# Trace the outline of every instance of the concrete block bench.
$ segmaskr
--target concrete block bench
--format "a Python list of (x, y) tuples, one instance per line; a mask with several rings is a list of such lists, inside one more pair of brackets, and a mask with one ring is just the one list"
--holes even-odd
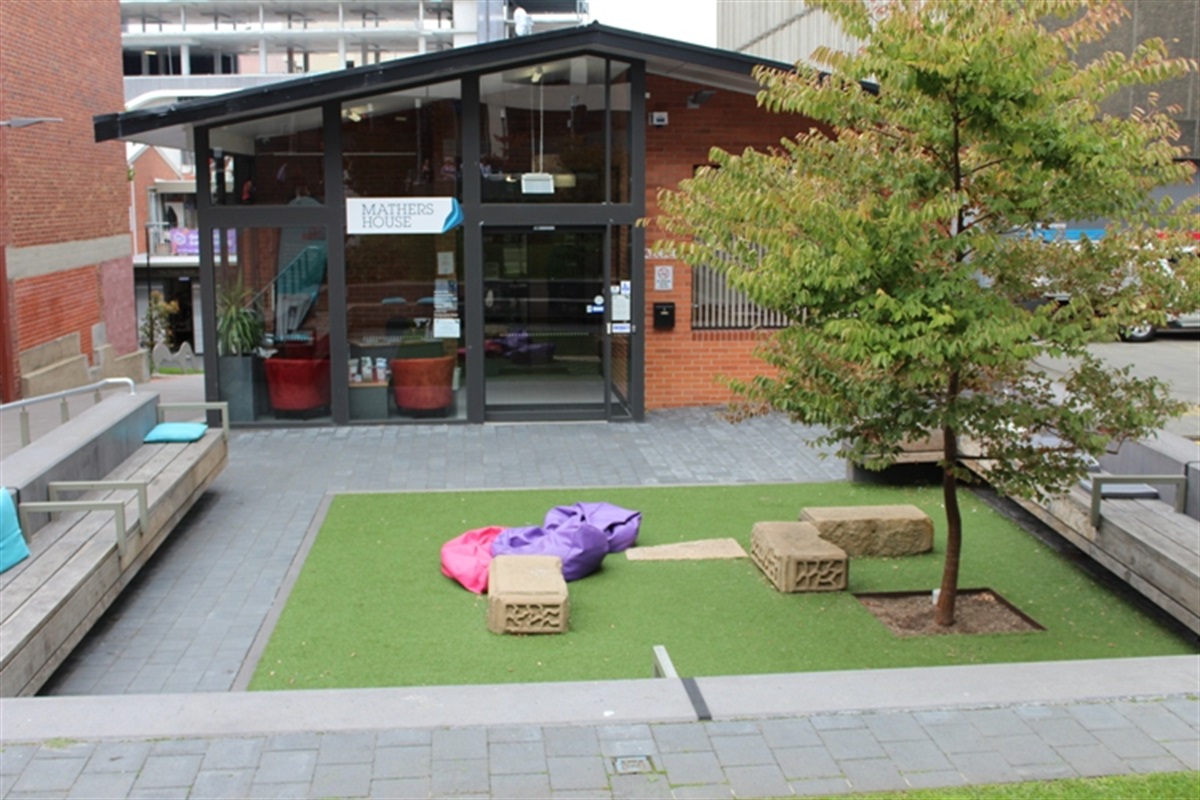
[(823, 507), (808, 507), (801, 511), (800, 519), (813, 525), (818, 531), (821, 538), (840, 547), (850, 556), (901, 556), (930, 552), (933, 542), (933, 524), (928, 515), (913, 505), (881, 505), (875, 506)]
[(533, 634), (566, 632), (569, 621), (569, 599), (567, 586), (562, 574), (562, 561), (556, 556), (524, 555), (500, 555), (492, 560), (489, 569), (487, 626), (494, 633)]
[[(145, 564), (226, 465), (228, 432), (224, 404), (159, 405), (156, 393), (110, 398), (40, 438), (36, 447), (25, 448), (4, 461), (5, 482), (14, 490), (31, 556), (0, 575), (0, 696), (24, 696), (36, 693)], [(222, 414), (222, 425), (208, 430), (198, 441), (184, 443), (143, 444), (143, 436), (172, 409), (215, 408)]]
[(839, 547), (821, 538), (817, 529), (807, 522), (776, 521), (755, 523), (752, 529), (751, 546), (751, 558), (777, 590), (788, 593), (845, 590), (848, 580), (848, 560), (846, 552)]

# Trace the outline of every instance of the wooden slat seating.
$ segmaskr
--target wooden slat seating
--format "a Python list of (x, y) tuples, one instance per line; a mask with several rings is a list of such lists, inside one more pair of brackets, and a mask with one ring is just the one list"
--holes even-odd
[[(160, 422), (171, 409), (219, 409), (223, 425), (210, 428), (199, 440), (189, 443), (141, 444), (139, 435), (132, 453), (106, 474), (77, 480), (29, 479), (17, 503), (32, 556), (0, 575), (0, 696), (35, 695), (216, 478), (227, 462), (228, 429), (225, 403), (190, 404), (157, 405), (155, 416)], [(37, 516), (53, 510), (48, 522), (37, 526)], [(137, 423), (143, 436), (154, 419)], [(44, 484), (46, 499), (30, 499)], [(130, 439), (131, 432), (126, 430), (117, 438)]]
[[(1087, 486), (1077, 484), (1063, 494), (1040, 501), (1012, 498), (1019, 505), (1152, 602), (1196, 633), (1200, 635), (1200, 521), (1182, 512), (1186, 479), (1183, 475), (1152, 475), (1118, 476), (1096, 471)], [(1107, 492), (1109, 488), (1131, 484), (1144, 484), (1157, 490), (1174, 487), (1176, 499), (1172, 504), (1153, 497), (1124, 498)], [(986, 479), (989, 463), (983, 459), (966, 459), (963, 464)]]

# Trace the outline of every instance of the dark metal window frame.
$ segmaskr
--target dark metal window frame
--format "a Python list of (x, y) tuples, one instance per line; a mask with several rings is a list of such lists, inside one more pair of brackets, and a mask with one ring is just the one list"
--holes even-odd
[[(592, 56), (606, 60), (606, 174), (610, 174), (613, 152), (610, 89), (612, 61), (628, 64), (631, 100), (628, 148), (630, 168), (630, 203), (611, 203), (611, 187), (605, 191), (608, 201), (596, 204), (483, 204), (479, 180), (464, 181), (461, 202), (464, 218), (464, 340), (466, 344), (467, 423), (481, 423), (485, 420), (483, 348), (483, 227), (544, 225), (596, 227), (630, 226), (633, 309), (644, 306), (644, 261), (645, 231), (635, 223), (645, 215), (645, 129), (638, 121), (645, 119), (645, 63), (639, 60), (616, 57), (587, 48), (572, 53), (554, 53), (552, 59)], [(212, 203), (209, 169), (197, 169), (197, 206), (200, 229), (201, 307), (204, 319), (205, 387), (208, 398), (217, 397), (216, 293), (213, 230), (229, 228), (302, 226), (324, 226), (328, 248), (330, 355), (335, 364), (347, 361), (350, 351), (346, 333), (345, 230), (345, 199), (342, 180), (341, 110), (343, 103), (385, 92), (445, 82), (453, 77), (442, 74), (420, 81), (409, 81), (347, 94), (337, 94), (302, 107), (320, 106), (323, 116), (325, 198), (322, 206), (225, 206)], [(479, 77), (498, 68), (491, 66), (458, 75), (462, 103), (461, 138), (463, 164), (476, 164), (482, 155), (479, 128), (480, 100)], [(634, 321), (628, 403), (636, 421), (644, 417), (644, 342), (641, 318)], [(345, 370), (332, 370), (331, 416), (335, 425), (349, 425), (348, 377)], [(208, 125), (195, 126), (194, 145), (198, 163), (208, 164), (210, 130), (240, 121), (279, 114), (278, 108), (265, 113), (226, 118)], [(504, 68), (540, 63), (547, 58), (532, 57), (504, 64)]]

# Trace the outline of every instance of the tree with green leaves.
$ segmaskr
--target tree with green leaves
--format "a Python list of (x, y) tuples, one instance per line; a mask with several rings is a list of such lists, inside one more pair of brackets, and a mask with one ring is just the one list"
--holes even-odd
[[(823, 426), (843, 457), (874, 470), (893, 464), (904, 443), (942, 433), (941, 469), (948, 536), (936, 621), (953, 625), (963, 530), (956, 490), (970, 476), (959, 463), (967, 447), (987, 461), (989, 482), (1003, 494), (1033, 497), (1064, 491), (1113, 441), (1147, 435), (1178, 410), (1162, 383), (1108, 369), (1085, 349), (1091, 341), (1115, 338), (1122, 325), (1159, 320), (1172, 309), (1200, 308), (1200, 278), (1192, 258), (1172, 272), (1162, 266), (1196, 225), (1195, 205), (1153, 201), (1152, 189), (1193, 179), (1168, 108), (1147, 107), (1121, 117), (1102, 113), (1103, 101), (1121, 90), (1150, 86), (1195, 71), (1195, 62), (1170, 57), (1160, 40), (1145, 41), (1130, 54), (1083, 59), (1080, 49), (1100, 40), (1126, 13), (1119, 4), (1081, 0), (813, 0), (863, 45), (853, 54), (821, 48), (813, 56), (821, 68), (758, 69), (759, 104), (772, 112), (796, 115), (799, 133), (768, 152), (711, 152), (713, 166), (659, 196), (661, 216), (648, 222), (672, 236), (679, 258), (723, 270), (727, 282), (764, 308), (783, 312), (791, 322), (759, 349), (770, 374), (734, 384), (745, 412), (776, 409), (801, 422)], [(1073, 246), (1047, 243), (1039, 233), (1056, 222), (1110, 219), (1105, 236)], [(1067, 358), (1075, 367), (1057, 380), (1037, 367), (1039, 357)], [(1050, 290), (1071, 295), (1066, 305), (1035, 302)]]

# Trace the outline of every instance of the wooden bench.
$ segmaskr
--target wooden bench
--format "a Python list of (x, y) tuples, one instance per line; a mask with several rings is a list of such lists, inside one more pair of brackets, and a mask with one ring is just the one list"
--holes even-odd
[[(1075, 485), (1065, 493), (1039, 501), (1013, 497), (1012, 500), (1095, 561), (1195, 633), (1200, 634), (1200, 522), (1183, 512), (1186, 477), (1179, 475), (1155, 475), (1115, 476), (1101, 472), (1090, 475), (1090, 486)], [(1147, 497), (1129, 498), (1107, 496), (1103, 488), (1131, 483), (1175, 489), (1173, 503)], [(986, 478), (990, 464), (985, 459), (964, 462), (972, 471)]]
[[(96, 415), (82, 414), (39, 440), (24, 457), (5, 461), (5, 480), (17, 489), (17, 505), (31, 556), (0, 576), (0, 696), (35, 695), (178, 524), (227, 463), (228, 421), (225, 403), (159, 404), (155, 395), (109, 399), (97, 406)], [(142, 444), (145, 434), (173, 410), (211, 410), (220, 413), (221, 427), (210, 427), (199, 440), (188, 443)], [(125, 456), (109, 469), (106, 462)]]

